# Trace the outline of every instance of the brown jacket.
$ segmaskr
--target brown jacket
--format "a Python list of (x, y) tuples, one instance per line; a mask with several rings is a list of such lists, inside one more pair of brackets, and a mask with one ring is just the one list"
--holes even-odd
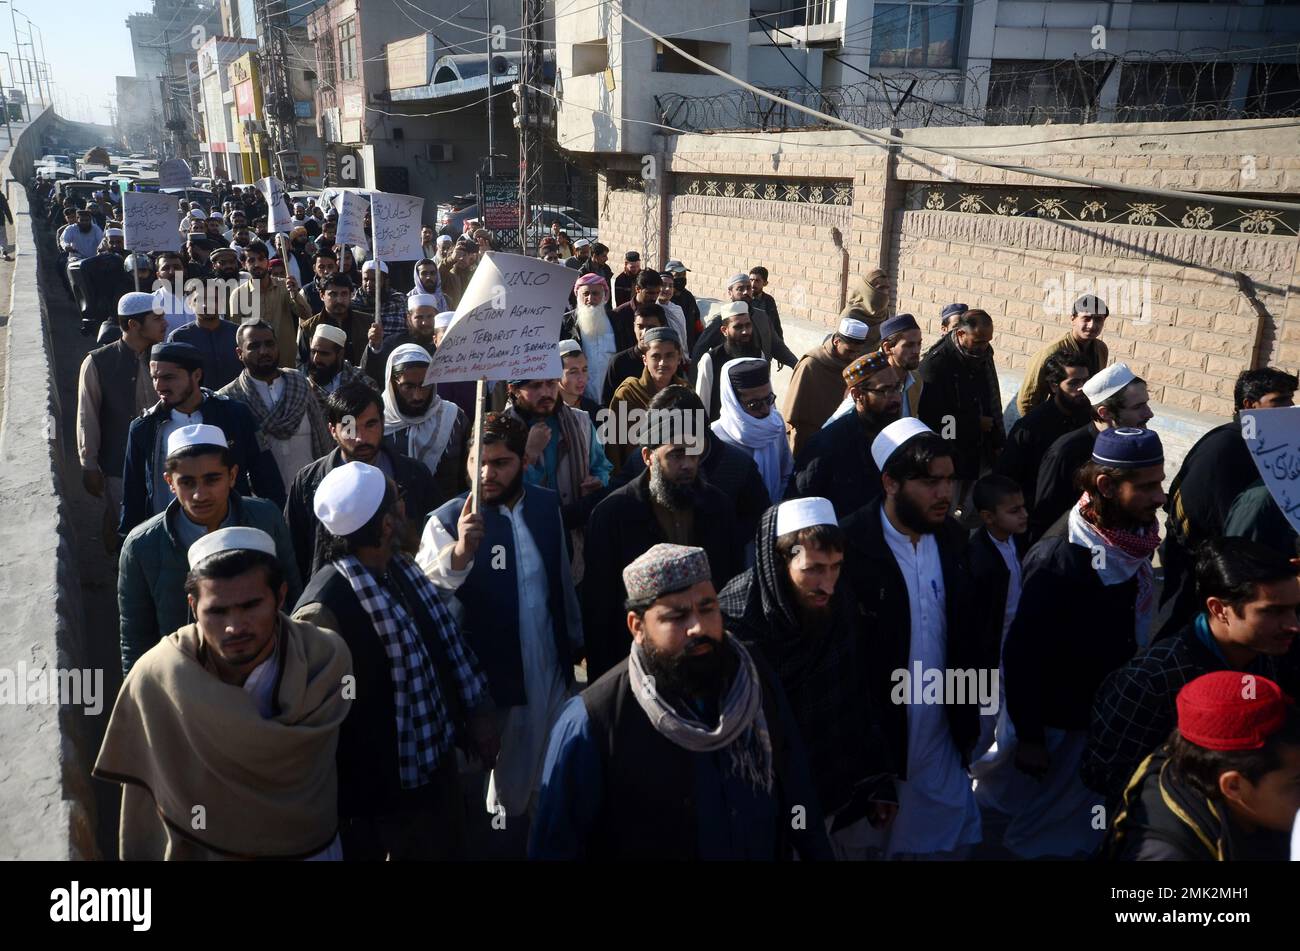
[(850, 362), (833, 355), (829, 337), (821, 346), (806, 353), (797, 363), (782, 409), (792, 453), (797, 457), (802, 449), (812, 439), (842, 401), (846, 388), (841, 374)]
[(1044, 378), (1046, 361), (1058, 353), (1067, 352), (1078, 355), (1082, 354), (1089, 363), (1090, 377), (1108, 365), (1108, 347), (1101, 339), (1095, 340), (1089, 350), (1083, 351), (1068, 331), (1064, 336), (1039, 350), (1032, 358), (1026, 368), (1024, 379), (1017, 397), (1017, 407), (1020, 415), (1025, 416), (1033, 408), (1047, 399), (1050, 394)]

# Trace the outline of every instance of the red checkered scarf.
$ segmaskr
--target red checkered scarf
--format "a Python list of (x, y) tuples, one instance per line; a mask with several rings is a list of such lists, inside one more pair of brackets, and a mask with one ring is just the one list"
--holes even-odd
[(1149, 559), (1161, 543), (1158, 522), (1154, 521), (1139, 532), (1102, 527), (1098, 523), (1096, 515), (1092, 508), (1090, 495), (1085, 491), (1080, 498), (1078, 504), (1082, 514), (1094, 531), (1109, 545), (1120, 550), (1133, 557)]

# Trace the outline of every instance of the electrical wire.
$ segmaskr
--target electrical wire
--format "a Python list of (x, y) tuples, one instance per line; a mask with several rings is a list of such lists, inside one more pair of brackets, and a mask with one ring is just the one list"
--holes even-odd
[(1017, 166), (978, 157), (958, 155), (947, 149), (907, 142), (903, 137), (877, 132), (765, 91), (688, 53), (647, 28), (623, 11), (621, 15), (626, 22), (705, 70), (755, 94), (853, 132), (882, 146), (894, 145), (961, 160), (1010, 172), (1035, 176), (1100, 189), (1109, 189), (1183, 200), (1287, 212), (1300, 212), (1300, 204), (1243, 197), (1236, 197), (1135, 185), (1097, 179), (1027, 166)]

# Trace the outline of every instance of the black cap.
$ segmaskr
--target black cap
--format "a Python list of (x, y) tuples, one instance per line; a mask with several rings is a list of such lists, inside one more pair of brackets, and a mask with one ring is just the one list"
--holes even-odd
[(641, 260), (639, 252), (632, 250), (630, 250), (625, 253), (625, 262), (637, 262)]
[(193, 345), (181, 342), (167, 342), (154, 345), (151, 350), (149, 358), (153, 361), (173, 363), (191, 371), (202, 368), (203, 360), (201, 351)]

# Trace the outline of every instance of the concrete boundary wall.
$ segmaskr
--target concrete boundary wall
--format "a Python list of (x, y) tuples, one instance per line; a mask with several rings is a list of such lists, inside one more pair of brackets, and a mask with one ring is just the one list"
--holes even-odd
[[(24, 185), (44, 132), (59, 119), (48, 109), (23, 130), (0, 166), (14, 218), (16, 254), (6, 345), (6, 390), (0, 426), (0, 564), (0, 676), (17, 676), (24, 669), (46, 673), (83, 667), (80, 639), (82, 608), (78, 571), (61, 491), (63, 477), (60, 446), (76, 434), (60, 432), (60, 406), (54, 372), (46, 306), (39, 289), (36, 235)], [(90, 783), (88, 753), (78, 746), (79, 709), (46, 703), (22, 703), (0, 696), (0, 858), (28, 860), (95, 859), (93, 794)], [(113, 698), (103, 698), (106, 716)]]

